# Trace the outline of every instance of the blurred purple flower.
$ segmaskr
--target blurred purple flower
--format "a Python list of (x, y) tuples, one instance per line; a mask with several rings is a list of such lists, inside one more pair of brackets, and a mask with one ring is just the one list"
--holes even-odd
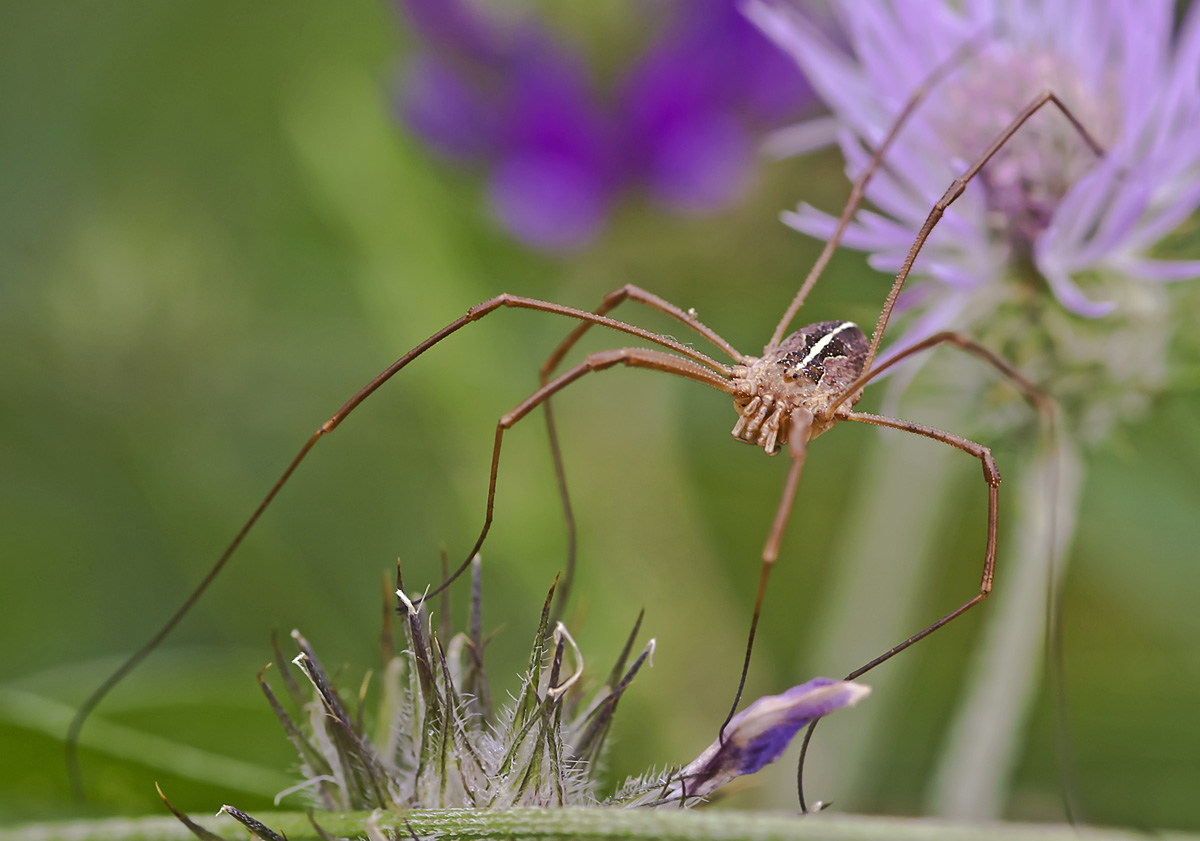
[(509, 66), (508, 95), (503, 103), (502, 135), (492, 151), (494, 164), (489, 185), (489, 200), (494, 213), (514, 235), (530, 244), (547, 249), (572, 248), (585, 244), (601, 226), (615, 194), (616, 170), (608, 139), (611, 132), (606, 115), (596, 107), (585, 70), (573, 57), (555, 47), (539, 33), (530, 32), (518, 47), (518, 59)]
[(774, 48), (730, 0), (693, 0), (684, 8), (676, 8), (677, 14), (654, 47), (638, 62), (622, 86), (619, 107), (631, 171), (660, 201), (683, 210), (701, 211), (718, 209), (736, 198), (751, 171), (755, 152), (754, 129), (773, 128), (796, 118), (812, 98), (811, 90), (784, 53)]
[(400, 112), (406, 123), (439, 153), (454, 159), (484, 162), (491, 167), (488, 192), (490, 209), (512, 234), (537, 247), (552, 250), (575, 248), (587, 242), (601, 226), (615, 194), (615, 170), (611, 160), (609, 119), (597, 105), (585, 69), (576, 58), (559, 48), (542, 29), (531, 23), (505, 29), (460, 0), (404, 0), (399, 6), (425, 48), (413, 60), (400, 93)]
[(452, 63), (433, 53), (423, 53), (413, 61), (401, 94), (403, 117), (415, 133), (447, 157), (468, 159), (481, 157), (492, 144), (488, 141), (495, 133), (494, 127), (498, 120), (497, 108)]
[(400, 0), (398, 7), (416, 35), (420, 46), (406, 73), (399, 97), (401, 115), (409, 127), (440, 154), (457, 160), (478, 162), (489, 168), (489, 206), (508, 232), (537, 247), (554, 250), (583, 246), (599, 232), (620, 192), (640, 185), (657, 200), (678, 210), (701, 212), (719, 209), (737, 198), (752, 172), (756, 133), (798, 118), (813, 95), (792, 61), (744, 19), (733, 0), (693, 0), (675, 3), (661, 33), (620, 82), (610, 104), (594, 87), (586, 67), (533, 20), (500, 23), (466, 0)]
[(755, 773), (781, 756), (795, 735), (812, 721), (836, 710), (855, 705), (870, 693), (870, 688), (864, 685), (824, 678), (817, 678), (778, 695), (759, 698), (731, 719), (720, 738), (715, 741), (695, 760), (684, 768), (672, 794), (688, 797), (705, 797), (738, 776)]
[[(933, 89), (903, 132), (866, 195), (880, 212), (861, 211), (845, 236), (846, 246), (870, 252), (873, 267), (895, 273), (933, 202), (1036, 93), (1055, 90), (1106, 150), (1098, 159), (1059, 112), (1045, 107), (993, 159), (935, 229), (913, 272), (933, 282), (937, 292), (915, 288), (907, 303), (919, 301), (923, 314), (897, 345), (911, 343), (977, 312), (976, 297), (1029, 259), (1061, 305), (1074, 314), (1096, 318), (1113, 311), (1113, 290), (1122, 284), (1181, 280), (1200, 276), (1200, 261), (1150, 260), (1146, 252), (1200, 206), (1200, 7), (1192, 8), (1176, 37), (1172, 0), (1068, 0), (1012, 4), (991, 0), (859, 0), (835, 4), (836, 14), (852, 45), (849, 53), (834, 46), (787, 0), (748, 0), (747, 13), (797, 62), (841, 123), (840, 145), (851, 177), (861, 171), (907, 98), (952, 51), (982, 35), (979, 49)], [(825, 239), (834, 227), (830, 216), (803, 204), (784, 221), (806, 234)]]

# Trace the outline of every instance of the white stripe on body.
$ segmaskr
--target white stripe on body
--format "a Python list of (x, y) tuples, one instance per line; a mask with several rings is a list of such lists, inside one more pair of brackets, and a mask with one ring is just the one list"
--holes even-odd
[(842, 322), (818, 341), (810, 350), (804, 359), (800, 362), (798, 367), (802, 370), (806, 368), (829, 344), (836, 335), (844, 330), (858, 326), (852, 322)]

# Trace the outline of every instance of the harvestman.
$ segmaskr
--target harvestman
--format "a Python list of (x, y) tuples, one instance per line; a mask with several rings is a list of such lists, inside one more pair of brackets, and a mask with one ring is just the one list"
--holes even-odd
[[(760, 447), (770, 456), (787, 447), (791, 466), (762, 555), (759, 584), (738, 688), (729, 715), (733, 715), (743, 691), (766, 587), (793, 505), (809, 442), (843, 419), (904, 431), (938, 441), (979, 459), (988, 491), (987, 535), (979, 592), (934, 623), (847, 675), (847, 681), (859, 677), (935, 631), (986, 598), (992, 588), (997, 534), (999, 472), (988, 448), (964, 437), (908, 421), (852, 410), (867, 384), (893, 365), (935, 346), (949, 344), (982, 360), (1004, 377), (1039, 411), (1048, 411), (1049, 398), (1007, 362), (961, 333), (941, 331), (875, 365), (877, 354), (897, 299), (922, 246), (941, 217), (983, 167), (1035, 112), (1052, 103), (1071, 123), (1096, 156), (1104, 152), (1059, 98), (1047, 90), (1033, 99), (933, 206), (915, 239), (885, 301), (869, 343), (861, 328), (851, 322), (828, 321), (810, 324), (789, 335), (784, 334), (826, 266), (863, 197), (867, 183), (882, 164), (886, 152), (929, 89), (961, 59), (961, 51), (939, 66), (912, 95), (853, 187), (835, 229), (759, 357), (746, 356), (690, 313), (638, 287), (627, 285), (608, 294), (594, 312), (505, 293), (480, 303), (402, 356), (357, 393), (309, 438), (201, 582), (159, 631), (83, 702), (72, 721), (66, 740), (68, 766), (77, 794), (83, 795), (77, 760), (77, 738), (87, 717), (107, 693), (162, 642), (215, 579), (255, 523), (317, 441), (334, 430), (364, 400), (417, 357), (463, 327), (501, 308), (525, 308), (568, 317), (580, 322), (541, 367), (541, 387), (498, 420), (493, 450), (484, 524), (467, 558), (430, 596), (450, 585), (467, 567), (483, 545), (492, 522), (499, 459), (504, 432), (540, 405), (545, 411), (568, 529), (568, 561), (563, 590), (568, 589), (574, 562), (574, 528), (549, 401), (550, 397), (586, 374), (621, 365), (651, 369), (701, 382), (733, 397), (739, 417), (731, 433), (739, 440)], [(611, 318), (605, 314), (628, 299), (658, 310), (708, 340), (734, 361), (727, 366), (673, 339)], [(595, 324), (622, 332), (667, 350), (633, 347), (596, 352), (556, 377), (554, 371), (582, 335)]]

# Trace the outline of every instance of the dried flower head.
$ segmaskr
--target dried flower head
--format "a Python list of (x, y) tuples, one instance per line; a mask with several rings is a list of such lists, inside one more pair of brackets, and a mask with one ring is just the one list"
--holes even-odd
[(653, 639), (626, 670), (640, 618), (606, 684), (586, 703), (582, 685), (582, 658), (562, 623), (550, 628), (552, 589), (545, 602), (523, 682), (512, 703), (495, 712), (484, 666), (477, 598), (470, 631), (443, 642), (425, 614), (400, 590), (406, 648), (387, 661), (381, 681), (380, 700), (373, 727), (368, 731), (360, 713), (354, 713), (331, 682), (308, 642), (294, 632), (301, 654), (293, 660), (313, 689), (312, 700), (304, 700), (291, 680), (288, 685), (303, 709), (304, 727), (286, 712), (264, 680), (262, 686), (299, 754), (306, 785), (324, 808), (343, 810), (374, 809), (494, 808), (596, 804), (592, 765), (599, 756), (618, 700), (654, 649)]
[[(753, 773), (778, 758), (801, 727), (832, 710), (853, 705), (870, 691), (863, 686), (820, 678), (777, 695), (758, 699), (729, 721), (720, 738), (688, 766), (629, 779), (616, 794), (602, 801), (597, 795), (597, 769), (616, 706), (642, 666), (652, 658), (654, 639), (628, 664), (642, 620), (641, 615), (603, 686), (585, 700), (582, 656), (561, 622), (551, 628), (552, 587), (544, 603), (525, 674), (512, 702), (496, 712), (484, 666), (478, 558), (474, 559), (471, 630), (452, 636), (444, 646), (428, 615), (399, 588), (405, 649), (396, 655), (386, 645), (378, 706), (373, 721), (363, 715), (369, 680), (365, 680), (354, 703), (343, 697), (306, 638), (292, 632), (300, 653), (291, 661), (311, 688), (311, 695), (303, 689), (276, 643), (275, 660), (298, 714), (289, 713), (260, 672), (261, 687), (299, 756), (304, 781), (279, 796), (305, 791), (323, 809), (342, 811), (430, 809), (502, 809), (521, 806), (692, 806), (735, 777)], [(274, 835), (250, 816), (229, 806), (222, 809), (263, 839)], [(181, 816), (182, 820), (206, 841), (218, 838)]]

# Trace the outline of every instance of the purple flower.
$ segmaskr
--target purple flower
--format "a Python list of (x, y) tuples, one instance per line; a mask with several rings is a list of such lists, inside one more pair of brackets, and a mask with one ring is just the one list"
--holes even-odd
[[(851, 177), (862, 171), (911, 94), (947, 59), (968, 44), (979, 45), (934, 86), (901, 132), (866, 194), (874, 209), (860, 211), (846, 233), (844, 245), (870, 253), (871, 266), (892, 274), (899, 269), (930, 207), (1014, 117), (1044, 89), (1056, 92), (1104, 151), (1099, 157), (1053, 105), (1036, 113), (984, 168), (936, 227), (917, 260), (901, 303), (911, 319), (892, 351), (948, 328), (965, 330), (1006, 355), (1059, 399), (1085, 440), (1100, 440), (1116, 422), (1138, 416), (1167, 381), (1167, 350), (1175, 317), (1163, 282), (1200, 277), (1200, 261), (1155, 259), (1154, 247), (1200, 206), (1200, 7), (1193, 6), (1176, 32), (1171, 0), (1066, 0), (1012, 4), (991, 0), (859, 0), (834, 4), (850, 47), (836, 47), (788, 0), (747, 0), (747, 14), (795, 59), (840, 124), (839, 143)], [(783, 221), (808, 235), (827, 238), (835, 226), (831, 217), (803, 203)]]
[[(845, 238), (849, 247), (871, 252), (874, 267), (894, 273), (934, 201), (1035, 94), (1045, 89), (1056, 91), (1107, 151), (1098, 160), (1062, 115), (1047, 107), (1012, 139), (946, 215), (913, 270), (941, 287), (931, 301), (938, 312), (913, 333), (932, 333), (966, 310), (973, 294), (1008, 272), (1016, 261), (1030, 257), (1062, 306), (1079, 315), (1097, 317), (1113, 310), (1102, 284), (1089, 284), (1081, 276), (1096, 270), (1134, 282), (1180, 280), (1200, 276), (1200, 261), (1156, 261), (1145, 253), (1200, 205), (1200, 11), (1193, 9), (1176, 38), (1173, 33), (1173, 4), (1167, 0), (1089, 0), (1012, 4), (986, 0), (951, 3), (946, 0), (870, 0), (836, 5), (838, 17), (852, 44), (852, 55), (833, 47), (795, 8), (780, 0), (751, 0), (748, 13), (794, 58), (842, 123), (840, 142), (850, 176), (860, 171), (909, 95), (956, 49), (978, 37), (980, 49), (934, 88), (915, 115), (866, 195), (880, 213), (861, 212)], [(803, 204), (784, 221), (811, 236), (826, 237), (834, 225), (829, 216)]]
[[(1057, 108), (1046, 106), (1022, 126), (952, 205), (918, 257), (901, 302), (908, 309), (906, 331), (889, 345), (894, 352), (944, 329), (961, 331), (999, 353), (1056, 399), (1063, 421), (1026, 466), (1014, 554), (997, 565), (1013, 574), (1001, 587), (977, 661), (981, 666), (953, 728), (954, 743), (940, 770), (938, 801), (955, 814), (1000, 815), (1042, 667), (1040, 623), (1055, 612), (1046, 607), (1047, 581), (1061, 581), (1077, 516), (1081, 481), (1076, 442), (1101, 442), (1117, 424), (1138, 417), (1167, 383), (1174, 330), (1190, 337), (1189, 306), (1171, 305), (1190, 292), (1162, 282), (1200, 277), (1200, 261), (1155, 259), (1158, 244), (1200, 206), (1200, 7), (1193, 3), (1176, 30), (1174, 1), (1164, 0), (840, 0), (832, 4), (848, 45), (834, 46), (787, 0), (748, 0), (747, 13), (796, 60), (839, 123), (839, 143), (851, 178), (861, 173), (913, 93), (954, 55), (898, 136), (866, 194), (873, 209), (858, 212), (843, 244), (870, 253), (871, 266), (890, 273), (898, 271), (933, 204), (1038, 93), (1054, 91), (1103, 149), (1098, 155)], [(1002, 430), (1036, 423), (1026, 404), (967, 357), (925, 353), (890, 383), (893, 400), (926, 363), (933, 373), (915, 388), (904, 414), (933, 411), (952, 428), (987, 442)], [(784, 221), (806, 234), (826, 238), (835, 226), (829, 216), (803, 204)], [(849, 574), (870, 578), (870, 565)], [(977, 733), (980, 721), (988, 721), (986, 739)]]
[(675, 209), (703, 212), (719, 209), (738, 197), (752, 172), (757, 133), (798, 117), (813, 97), (792, 61), (743, 18), (733, 0), (692, 0), (672, 5), (666, 25), (609, 98), (597, 91), (584, 64), (532, 20), (500, 23), (466, 0), (401, 0), (399, 7), (420, 45), (406, 72), (399, 96), (399, 111), (410, 128), (436, 151), (454, 160), (479, 162), (488, 168), (488, 203), (494, 215), (511, 234), (536, 247), (557, 251), (583, 246), (599, 232), (620, 192), (641, 185), (657, 200)]
[(458, 0), (407, 0), (399, 5), (425, 47), (412, 62), (400, 92), (400, 112), (406, 123), (435, 150), (450, 158), (481, 161), (492, 167), (487, 199), (495, 216), (512, 234), (537, 247), (552, 250), (576, 248), (590, 240), (601, 227), (616, 192), (617, 174), (609, 148), (610, 120), (598, 103), (585, 69), (576, 58), (557, 46), (545, 31), (531, 23), (505, 28)]
[(797, 733), (812, 721), (836, 710), (854, 705), (870, 693), (870, 688), (864, 685), (824, 678), (817, 678), (778, 695), (759, 698), (731, 719), (718, 739), (681, 771), (671, 796), (705, 797), (738, 776), (754, 773), (779, 758)]
[(619, 105), (629, 158), (636, 174), (659, 201), (684, 210), (712, 210), (734, 199), (745, 185), (754, 162), (756, 129), (776, 127), (799, 116), (812, 99), (812, 91), (784, 53), (771, 45), (730, 0), (691, 0), (677, 13), (655, 46), (639, 61), (623, 84)]
[(415, 133), (445, 156), (458, 159), (480, 159), (493, 144), (499, 115), (497, 108), (453, 62), (433, 53), (423, 53), (412, 62), (400, 94), (402, 117)]
[(528, 243), (549, 250), (576, 248), (587, 243), (602, 225), (616, 191), (619, 174), (610, 150), (608, 116), (596, 105), (584, 67), (537, 32), (530, 32), (518, 47), (518, 57), (510, 64), (507, 95), (501, 107), (503, 131), (494, 149), (494, 166), (489, 183), (489, 200), (494, 213), (514, 235)]

